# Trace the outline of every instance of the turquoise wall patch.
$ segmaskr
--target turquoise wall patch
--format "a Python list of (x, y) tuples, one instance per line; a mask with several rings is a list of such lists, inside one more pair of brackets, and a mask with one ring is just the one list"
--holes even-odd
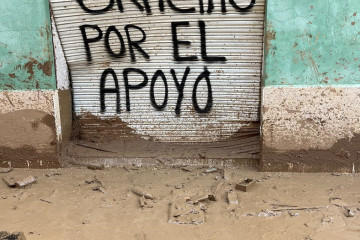
[(49, 5), (48, 0), (1, 0), (0, 15), (0, 90), (25, 90), (56, 89), (56, 83), (54, 62)]
[(333, 1), (295, 0), (267, 0), (265, 55), (264, 86), (288, 85), (292, 86), (303, 85), (323, 85), (360, 84), (360, 0), (354, 0)]

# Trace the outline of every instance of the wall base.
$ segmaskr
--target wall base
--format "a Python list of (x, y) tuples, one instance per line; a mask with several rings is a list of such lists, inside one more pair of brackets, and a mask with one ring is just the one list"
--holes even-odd
[(263, 92), (262, 125), (262, 151), (260, 163), (262, 171), (318, 172), (360, 172), (360, 87), (308, 87), (264, 87)]

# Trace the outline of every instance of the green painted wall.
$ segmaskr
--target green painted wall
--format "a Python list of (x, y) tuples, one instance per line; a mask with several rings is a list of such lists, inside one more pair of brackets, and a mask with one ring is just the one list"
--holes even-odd
[(316, 0), (267, 0), (267, 11), (265, 51), (264, 86), (285, 85), (325, 85), (348, 84), (360, 84), (360, 0), (336, 0), (332, 1)]
[(56, 89), (56, 84), (52, 40), (49, 6), (48, 0), (0, 0), (0, 90), (22, 90), (45, 89)]

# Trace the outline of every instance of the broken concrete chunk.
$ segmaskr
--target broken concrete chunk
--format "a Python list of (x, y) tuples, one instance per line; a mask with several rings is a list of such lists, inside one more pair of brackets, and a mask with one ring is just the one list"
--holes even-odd
[(236, 193), (232, 191), (231, 191), (227, 193), (227, 199), (229, 204), (232, 205), (237, 205), (239, 204), (238, 199), (237, 193)]
[(147, 199), (151, 199), (152, 200), (156, 198), (150, 193), (145, 191), (145, 190), (138, 188), (134, 188), (130, 190), (132, 191), (132, 192), (137, 195), (141, 197), (142, 196), (143, 196)]
[(211, 194), (205, 194), (203, 195), (198, 195), (190, 198), (190, 199), (189, 203), (196, 204), (198, 203), (206, 200), (209, 199), (209, 195)]
[(204, 173), (214, 173), (218, 171), (219, 170), (215, 167), (207, 169)]
[(255, 180), (251, 179), (246, 179), (241, 182), (236, 184), (235, 189), (245, 192), (249, 191), (252, 187), (253, 188), (256, 182)]
[(9, 187), (13, 188), (17, 185), (16, 184), (15, 180), (11, 177), (7, 177), (3, 178), (3, 180), (8, 186)]
[(224, 180), (222, 180), (218, 181), (215, 185), (214, 184), (212, 188), (212, 192), (209, 196), (209, 200), (214, 201), (218, 200), (218, 198), (220, 198), (221, 191), (223, 190), (223, 186), (225, 182)]
[(8, 173), (12, 171), (14, 169), (10, 168), (0, 168), (0, 173)]
[(16, 187), (21, 188), (25, 187), (36, 182), (36, 180), (34, 176), (30, 176), (28, 177), (27, 177), (21, 180), (17, 181), (16, 182)]

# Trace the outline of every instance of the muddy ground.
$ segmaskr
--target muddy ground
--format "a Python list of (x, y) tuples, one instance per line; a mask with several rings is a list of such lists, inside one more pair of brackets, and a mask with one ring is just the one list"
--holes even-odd
[[(360, 174), (335, 174), (325, 173), (313, 174), (263, 173), (251, 168), (226, 169), (224, 180), (221, 171), (206, 173), (207, 168), (193, 167), (182, 169), (160, 165), (151, 167), (137, 166), (99, 170), (72, 168), (44, 170), (15, 169), (7, 173), (0, 173), (0, 177), (13, 177), (16, 181), (31, 175), (36, 176), (36, 183), (23, 188), (10, 188), (1, 180), (0, 185), (0, 230), (12, 232), (23, 231), (27, 239), (41, 240), (62, 239), (103, 239), (166, 240), (202, 239), (206, 240), (245, 239), (272, 239), (276, 240), (287, 239), (327, 239), (360, 239)], [(257, 179), (255, 186), (246, 193), (235, 189), (235, 183), (248, 178)], [(213, 195), (214, 187), (221, 182), (214, 201), (207, 199), (203, 200), (201, 196)], [(227, 194), (232, 190), (232, 197), (238, 197), (238, 204), (228, 204)], [(141, 199), (133, 191), (151, 194), (155, 199)]]

